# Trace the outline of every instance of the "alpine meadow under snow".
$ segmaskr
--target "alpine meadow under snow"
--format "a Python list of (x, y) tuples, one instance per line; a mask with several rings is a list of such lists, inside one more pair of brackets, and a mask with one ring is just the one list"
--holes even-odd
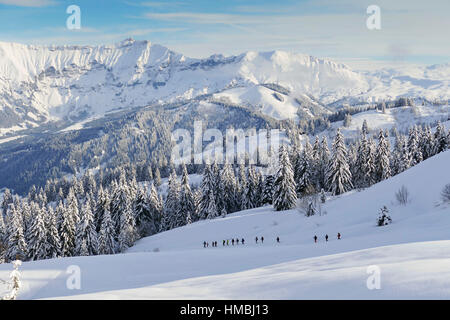
[[(224, 218), (198, 222), (142, 239), (123, 254), (53, 259), (25, 263), (21, 266), (22, 284), (19, 299), (61, 299), (237, 299), (384, 299), (388, 298), (425, 299), (450, 299), (450, 264), (448, 232), (450, 228), (450, 204), (442, 201), (440, 191), (450, 180), (450, 170), (445, 170), (450, 162), (450, 152), (446, 151), (431, 158), (390, 179), (378, 183), (367, 189), (328, 198), (322, 208), (322, 215), (307, 217), (295, 209), (277, 212), (270, 206), (236, 212)], [(73, 264), (80, 267), (82, 277), (81, 290), (68, 290), (66, 284), (67, 268)], [(381, 290), (368, 290), (366, 283), (368, 276), (367, 267), (377, 265), (381, 271)], [(384, 227), (376, 227), (377, 212), (384, 205), (388, 206), (394, 223)], [(398, 204), (394, 194), (403, 186), (407, 186), (411, 200), (405, 205)], [(222, 239), (245, 238), (245, 244), (222, 246)], [(11, 268), (7, 263), (0, 266), (0, 278), (7, 278)], [(203, 248), (202, 243), (204, 241), (219, 241), (218, 247)], [(256, 236), (265, 238), (264, 243), (255, 243)], [(326, 233), (331, 237), (327, 243), (323, 240)], [(314, 243), (313, 235), (319, 235), (318, 243)], [(342, 234), (342, 240), (335, 239), (338, 232)], [(280, 237), (280, 243), (276, 243), (276, 236)]]
[[(343, 64), (302, 54), (280, 51), (243, 53), (235, 56), (216, 55), (197, 60), (150, 42), (128, 39), (113, 45), (85, 46), (37, 46), (0, 42), (0, 269), (0, 298), (9, 299), (450, 299), (450, 151), (449, 64), (358, 72)], [(172, 153), (178, 140), (173, 135), (179, 129), (195, 138), (198, 127), (202, 129), (200, 148), (193, 147), (193, 158), (202, 157), (202, 162), (190, 163), (191, 155), (182, 154), (183, 164)], [(224, 146), (242, 154), (228, 164), (207, 156)], [(378, 270), (380, 287), (371, 290), (371, 271)], [(229, 140), (225, 132), (230, 128), (243, 133)], [(223, 135), (219, 138), (205, 133), (208, 128)], [(267, 155), (258, 148), (267, 138)], [(79, 287), (73, 288), (73, 279), (79, 275)]]

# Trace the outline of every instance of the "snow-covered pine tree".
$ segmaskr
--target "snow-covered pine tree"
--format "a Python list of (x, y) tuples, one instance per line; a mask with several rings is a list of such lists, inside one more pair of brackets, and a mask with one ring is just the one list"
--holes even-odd
[(238, 201), (240, 208), (240, 210), (244, 210), (247, 209), (246, 189), (247, 187), (247, 177), (246, 173), (245, 166), (242, 162), (239, 166), (238, 175), (238, 179), (239, 185), (238, 183), (239, 189), (238, 187), (239, 192), (238, 197)]
[(296, 204), (297, 198), (296, 191), (296, 187), (293, 170), (292, 166), (290, 162), (287, 149), (285, 145), (281, 145), (279, 152), (279, 167), (276, 178), (274, 184), (274, 189), (273, 202), (274, 208), (278, 211), (292, 209)]
[(376, 151), (376, 176), (377, 182), (387, 179), (391, 177), (391, 172), (390, 157), (391, 159), (389, 143), (384, 134), (380, 129), (378, 137), (378, 145)]
[(8, 211), (7, 225), (8, 231), (8, 239), (6, 253), (5, 255), (6, 261), (13, 261), (17, 259), (21, 260), (25, 260), (27, 256), (27, 246), (24, 234), (23, 227), (23, 221), (20, 214), (17, 210), (13, 204)]
[(423, 134), (421, 138), (420, 136), (420, 145), (423, 157), (424, 161), (425, 160), (431, 157), (435, 154), (434, 137), (432, 133), (431, 129), (429, 125), (426, 125), (423, 131)]
[(121, 184), (116, 183), (112, 192), (112, 196), (110, 209), (111, 216), (116, 228), (116, 234), (118, 237), (120, 233), (121, 221), (121, 216), (125, 210), (131, 210), (131, 198), (129, 197), (129, 193), (128, 186), (124, 180)]
[(177, 216), (177, 226), (182, 226), (188, 223), (188, 221), (192, 222), (192, 218), (195, 214), (195, 208), (194, 197), (190, 187), (188, 174), (186, 166), (183, 163), (182, 170), (181, 188), (180, 197), (180, 203), (179, 210)]
[(224, 207), (227, 213), (231, 213), (239, 210), (237, 198), (236, 177), (235, 179), (234, 171), (230, 163), (226, 163), (221, 172), (221, 177), (220, 181), (221, 185), (220, 187), (222, 196), (223, 196), (225, 205)]
[[(204, 171), (202, 180), (201, 187), (202, 196), (200, 202), (200, 208), (199, 213), (200, 219), (204, 219), (216, 217), (218, 214), (216, 204), (215, 195), (214, 197), (216, 187), (215, 184), (215, 178), (212, 170), (210, 165), (206, 164)], [(211, 203), (212, 200), (215, 203)]]
[(141, 188), (139, 188), (136, 198), (133, 202), (133, 212), (136, 224), (136, 228), (139, 238), (145, 237), (151, 234), (151, 230), (153, 222), (150, 208), (149, 199), (148, 199), (145, 191)]
[(369, 159), (371, 155), (369, 143), (365, 134), (362, 132), (362, 136), (359, 142), (358, 146), (356, 159), (354, 171), (355, 172), (354, 179), (354, 183), (355, 187), (360, 188), (366, 188), (373, 184), (373, 180), (372, 180), (374, 168), (373, 166), (374, 162), (373, 159)]
[(167, 195), (164, 207), (164, 220), (165, 230), (169, 230), (177, 227), (177, 225), (181, 221), (177, 221), (177, 214), (180, 213), (180, 189), (181, 187), (177, 177), (176, 171), (172, 169), (172, 172), (169, 177), (168, 182)]
[(258, 180), (257, 175), (255, 169), (253, 165), (250, 165), (248, 169), (247, 176), (247, 181), (245, 191), (246, 208), (248, 209), (255, 208), (257, 205), (257, 196)]
[(262, 205), (271, 204), (273, 203), (273, 195), (274, 183), (275, 179), (274, 176), (269, 174), (269, 175), (266, 176), (264, 180), (264, 184), (262, 198)]
[(61, 246), (62, 256), (69, 257), (74, 255), (75, 245), (76, 222), (73, 219), (73, 215), (69, 206), (64, 206), (62, 213), (62, 221), (60, 225), (59, 233), (61, 242)]
[(6, 217), (9, 206), (9, 205), (13, 203), (13, 198), (9, 189), (7, 187), (4, 191), (3, 195), (3, 199), (1, 205), (1, 209), (0, 211), (4, 217)]
[(150, 188), (149, 203), (149, 207), (151, 214), (152, 219), (152, 223), (150, 226), (150, 234), (154, 234), (158, 232), (159, 230), (162, 218), (163, 205), (161, 200), (153, 183), (152, 182)]
[(117, 245), (115, 231), (115, 227), (110, 214), (109, 210), (103, 211), (103, 216), (101, 226), (98, 237), (98, 254), (115, 254), (117, 251)]
[[(304, 147), (297, 162), (297, 166), (295, 169), (294, 177), (295, 177), (299, 180), (296, 180), (296, 191), (298, 196), (310, 194), (314, 192), (315, 188), (312, 175), (314, 174), (314, 162), (313, 151), (311, 146), (308, 140), (306, 140)], [(320, 151), (317, 149), (317, 157), (319, 158)]]
[(441, 123), (440, 120), (436, 126), (436, 130), (434, 136), (434, 154), (437, 154), (446, 150), (449, 148), (447, 135), (444, 128)]
[(47, 209), (47, 213), (45, 219), (45, 226), (47, 230), (46, 254), (46, 258), (56, 258), (62, 256), (61, 249), (61, 242), (60, 237), (58, 231), (56, 213), (50, 205)]
[(32, 203), (33, 218), (32, 223), (30, 229), (26, 234), (27, 252), (27, 260), (40, 260), (46, 258), (47, 250), (46, 250), (48, 245), (47, 240), (47, 230), (45, 224), (45, 217), (46, 213), (44, 208), (42, 208), (36, 203)]
[(71, 216), (72, 221), (76, 224), (78, 223), (79, 219), (79, 204), (78, 199), (76, 195), (74, 187), (70, 187), (68, 195), (66, 201), (66, 208), (68, 212)]
[(323, 136), (321, 142), (320, 154), (320, 158), (317, 163), (317, 171), (319, 187), (321, 190), (322, 188), (326, 190), (328, 189), (327, 181), (326, 177), (330, 159), (331, 157), (330, 151), (328, 147), (328, 142), (326, 136)]
[(420, 136), (418, 127), (416, 126), (415, 126), (409, 130), (408, 145), (408, 154), (409, 152), (411, 166), (413, 166), (419, 163), (423, 160), (423, 156), (419, 145), (420, 140)]
[(101, 184), (98, 190), (96, 199), (95, 204), (93, 208), (94, 218), (94, 222), (96, 227), (96, 231), (99, 232), (101, 227), (104, 212), (106, 211), (110, 211), (111, 204), (110, 203), (110, 198), (108, 190), (104, 190), (102, 185)]
[(121, 213), (118, 240), (118, 247), (120, 252), (124, 252), (125, 250), (133, 245), (137, 237), (137, 234), (135, 226), (135, 222), (131, 208), (130, 209), (129, 204)]
[(339, 128), (333, 143), (333, 154), (329, 166), (327, 173), (327, 180), (329, 187), (330, 192), (334, 195), (338, 195), (348, 191), (353, 188), (352, 182), (352, 178), (348, 163), (346, 145), (345, 147), (344, 138)]
[(367, 136), (369, 133), (369, 128), (367, 122), (366, 118), (365, 120), (364, 118), (363, 124), (361, 129), (362, 133), (363, 134)]
[(82, 207), (80, 219), (76, 226), (75, 247), (75, 254), (80, 256), (85, 255), (94, 255), (98, 254), (98, 237), (95, 226), (93, 214), (91, 209), (87, 201)]

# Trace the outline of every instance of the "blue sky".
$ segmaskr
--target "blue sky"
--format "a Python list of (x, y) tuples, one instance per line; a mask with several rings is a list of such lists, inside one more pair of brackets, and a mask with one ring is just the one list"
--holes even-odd
[[(406, 63), (423, 64), (449, 63), (450, 46), (450, 18), (450, 0), (411, 1), (401, 0), (338, 0), (285, 0), (281, 1), (251, 0), (175, 0), (171, 1), (95, 0), (86, 1), (46, 0), (0, 0), (0, 40), (5, 41), (36, 44), (108, 44), (118, 42), (126, 38), (145, 39), (163, 45), (192, 57), (205, 57), (214, 53), (237, 54), (250, 50), (264, 51), (283, 50), (305, 53), (320, 57), (325, 57), (347, 63), (357, 68), (367, 69), (375, 66)], [(81, 30), (66, 29), (66, 8), (73, 3), (81, 8)], [(367, 7), (373, 3), (381, 8), (381, 30), (370, 30), (366, 28)]]

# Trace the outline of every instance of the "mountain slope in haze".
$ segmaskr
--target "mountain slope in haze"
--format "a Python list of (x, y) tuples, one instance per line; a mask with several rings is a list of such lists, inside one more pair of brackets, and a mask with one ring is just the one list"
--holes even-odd
[[(450, 182), (450, 173), (447, 169), (450, 161), (450, 151), (446, 151), (426, 160), (398, 175), (359, 192), (354, 191), (328, 199), (322, 208), (327, 214), (307, 217), (295, 210), (276, 212), (269, 206), (233, 213), (224, 218), (201, 221), (142, 239), (124, 254), (53, 259), (23, 263), (21, 267), (23, 285), (19, 299), (58, 299), (62, 298), (101, 299), (338, 299), (448, 299), (450, 295), (450, 257), (448, 253), (450, 220), (450, 204), (441, 202), (440, 193), (444, 185)], [(81, 290), (69, 290), (66, 285), (68, 274), (65, 270), (72, 265), (81, 267)], [(381, 290), (369, 290), (365, 284), (368, 278), (367, 267), (377, 265), (381, 272)], [(393, 224), (376, 228), (377, 213), (383, 204), (388, 206)], [(410, 201), (406, 206), (395, 204), (395, 192), (405, 185), (410, 193)], [(245, 238), (246, 244), (222, 246), (222, 239)], [(0, 279), (6, 279), (11, 269), (9, 264), (0, 265)], [(203, 241), (218, 241), (218, 248), (203, 248)], [(256, 236), (266, 238), (263, 244), (253, 241)], [(314, 244), (313, 235), (319, 235), (319, 242)], [(335, 238), (338, 231), (343, 235), (340, 241)], [(330, 235), (329, 243), (324, 241), (324, 234)], [(276, 244), (277, 235), (282, 240)]]
[[(387, 72), (368, 74), (355, 72), (343, 64), (302, 54), (297, 54), (280, 51), (266, 52), (248, 52), (240, 55), (227, 57), (215, 55), (205, 59), (192, 59), (153, 43), (129, 39), (114, 45), (90, 46), (35, 46), (0, 42), (0, 134), (38, 126), (45, 122), (60, 120), (75, 122), (115, 109), (138, 107), (220, 93), (226, 94), (231, 101), (246, 104), (278, 119), (295, 118), (295, 111), (305, 99), (320, 108), (319, 112), (330, 112), (323, 106), (338, 101), (370, 101), (403, 95), (416, 95), (448, 99), (449, 67), (434, 67), (432, 85)], [(267, 92), (260, 93), (262, 85)], [(418, 79), (425, 75), (415, 75)], [(240, 92), (234, 92), (235, 88), (239, 88)]]

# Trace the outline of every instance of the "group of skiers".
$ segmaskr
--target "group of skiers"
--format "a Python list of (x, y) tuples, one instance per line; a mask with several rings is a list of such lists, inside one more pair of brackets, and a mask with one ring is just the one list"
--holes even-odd
[[(245, 244), (245, 240), (243, 237), (240, 241), (240, 239), (236, 238), (237, 239), (231, 239), (231, 242), (229, 239), (225, 240), (222, 241), (223, 246), (229, 246), (230, 244), (234, 246), (234, 244), (239, 245), (240, 242), (243, 246)], [(258, 238), (256, 235), (255, 240), (255, 242), (257, 245), (259, 240), (263, 245), (264, 241), (264, 237)], [(209, 246), (209, 242), (204, 241), (203, 244), (204, 248), (210, 247)], [(213, 241), (211, 244), (212, 247), (217, 247), (218, 243), (217, 241)], [(319, 238), (315, 234), (314, 238), (314, 242), (317, 243)], [(337, 235), (337, 239), (339, 240), (341, 239), (341, 235), (339, 232)], [(325, 238), (326, 242), (328, 242), (329, 237), (326, 233)], [(278, 236), (276, 239), (277, 243), (280, 243), (280, 239)]]
[[(317, 235), (315, 235), (314, 238), (314, 242), (317, 243), (318, 239)], [(326, 243), (327, 242), (328, 242), (329, 237), (327, 233), (325, 236)], [(341, 235), (339, 232), (337, 235), (337, 239), (339, 240), (341, 239)]]
[[(229, 239), (225, 240), (222, 241), (223, 246), (229, 246), (230, 244), (234, 246), (235, 244), (238, 245), (239, 245), (240, 242), (243, 246), (245, 244), (245, 240), (243, 237), (241, 240), (237, 238), (235, 239), (231, 239), (231, 242)], [(263, 236), (260, 238), (256, 237), (255, 239), (256, 245), (260, 239), (261, 243), (264, 243), (264, 238)], [(210, 247), (209, 246), (209, 242), (204, 241), (203, 244), (204, 248)], [(212, 247), (217, 247), (218, 242), (217, 241), (213, 241), (211, 244)], [(280, 243), (280, 239), (278, 236), (276, 239), (277, 243)]]

